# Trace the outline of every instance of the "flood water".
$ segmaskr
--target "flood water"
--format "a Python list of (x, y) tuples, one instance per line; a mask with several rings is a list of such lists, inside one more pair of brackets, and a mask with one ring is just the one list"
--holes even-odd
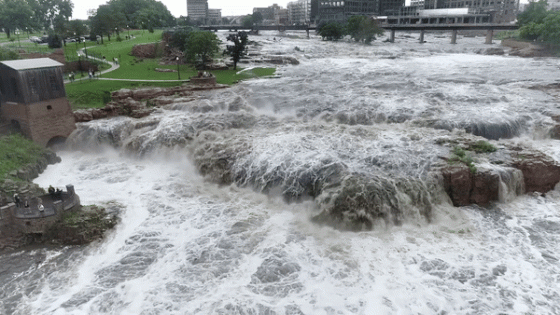
[[(301, 64), (279, 66), (276, 78), (247, 80), (229, 89), (202, 93), (196, 100), (177, 101), (142, 119), (119, 117), (80, 124), (69, 140), (71, 148), (59, 153), (63, 162), (50, 166), (35, 182), (43, 187), (73, 184), (84, 205), (97, 204), (119, 213), (122, 222), (102, 240), (89, 246), (29, 249), (0, 256), (0, 314), (458, 314), (560, 314), (560, 191), (512, 196), (486, 208), (453, 206), (431, 172), (452, 149), (437, 140), (482, 136), (495, 145), (515, 144), (540, 150), (560, 162), (560, 142), (546, 137), (553, 123), (551, 116), (560, 114), (559, 99), (533, 87), (560, 83), (560, 62), (556, 59), (482, 55), (484, 38), (459, 38), (457, 45), (451, 45), (449, 36), (426, 34), (426, 44), (417, 43), (417, 35), (399, 35), (395, 44), (383, 42), (385, 36), (370, 46), (346, 42), (330, 43), (298, 32), (284, 37), (267, 32), (250, 38), (258, 43), (253, 52), (296, 57)], [(329, 209), (346, 188), (367, 189), (379, 205), (380, 220), (350, 230), (329, 224), (317, 224), (313, 218)]]

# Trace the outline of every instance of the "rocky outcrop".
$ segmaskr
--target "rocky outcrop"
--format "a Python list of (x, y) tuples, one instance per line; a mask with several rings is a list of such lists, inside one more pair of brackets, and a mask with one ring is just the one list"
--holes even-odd
[[(451, 162), (438, 170), (442, 174), (445, 191), (451, 199), (454, 206), (464, 206), (472, 204), (486, 206), (501, 199), (501, 194), (508, 194), (518, 195), (526, 192), (530, 193), (535, 192), (544, 194), (555, 188), (560, 181), (560, 164), (556, 161), (543, 153), (534, 150), (517, 147), (504, 147), (494, 154), (484, 157), (478, 157), (483, 160), (488, 158), (491, 163), (484, 168), (470, 168), (465, 164), (457, 161)], [(499, 157), (499, 159), (492, 158), (494, 156)], [(504, 189), (509, 191), (499, 191)], [(495, 168), (490, 167), (494, 164)]]
[(96, 206), (83, 206), (80, 210), (68, 213), (60, 220), (53, 225), (45, 234), (36, 237), (34, 241), (39, 243), (48, 244), (75, 245), (82, 245), (87, 244), (99, 239), (103, 238), (107, 230), (112, 229), (118, 222), (116, 214), (108, 214), (104, 208)]
[(156, 58), (157, 54), (157, 51), (159, 43), (151, 43), (147, 44), (144, 44), (134, 45), (131, 52), (132, 55), (139, 58)]
[(183, 103), (186, 97), (193, 96), (194, 92), (218, 89), (222, 89), (228, 87), (227, 85), (215, 84), (202, 84), (200, 85), (183, 85), (178, 87), (162, 88), (158, 87), (134, 89), (122, 89), (111, 93), (111, 101), (103, 108), (95, 108), (84, 110), (78, 110), (74, 112), (74, 117), (76, 122), (87, 122), (93, 120), (122, 115), (137, 118), (141, 118), (149, 115), (156, 107), (171, 104), (180, 96)]
[(495, 47), (491, 48), (483, 49), (477, 52), (478, 54), (489, 55), (504, 55), (505, 53), (504, 49), (502, 48), (500, 48)]
[(500, 176), (490, 171), (480, 171), (473, 173), (465, 164), (457, 164), (443, 168), (441, 172), (444, 180), (444, 188), (451, 199), (454, 206), (464, 206), (472, 204), (476, 204), (484, 207), (494, 201), (498, 201), (500, 197)]
[(299, 65), (300, 63), (295, 57), (287, 56), (266, 56), (262, 59), (251, 59), (251, 62), (256, 63), (268, 63), (278, 65)]
[(509, 55), (529, 58), (534, 57), (548, 57), (553, 55), (548, 49), (535, 43), (515, 40), (513, 39), (505, 39), (501, 41), (501, 45), (507, 47), (511, 48)]
[(513, 166), (523, 172), (525, 187), (527, 192), (534, 192), (545, 193), (553, 189), (560, 181), (560, 165), (556, 161), (542, 153), (533, 151), (534, 152), (528, 152), (520, 152), (514, 156)]

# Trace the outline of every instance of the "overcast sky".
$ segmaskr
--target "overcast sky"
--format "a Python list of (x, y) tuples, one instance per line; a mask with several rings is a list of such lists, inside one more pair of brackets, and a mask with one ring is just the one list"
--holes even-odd
[[(284, 7), (285, 7), (288, 2), (294, 0), (214, 0), (208, 0), (209, 8), (222, 9), (222, 16), (251, 14), (253, 7), (266, 7), (276, 3)], [(107, 0), (71, 0), (74, 4), (73, 15), (72, 19), (88, 19), (87, 11), (91, 9), (97, 9), (101, 5), (107, 3)], [(187, 16), (186, 0), (160, 0), (175, 17), (183, 16)]]

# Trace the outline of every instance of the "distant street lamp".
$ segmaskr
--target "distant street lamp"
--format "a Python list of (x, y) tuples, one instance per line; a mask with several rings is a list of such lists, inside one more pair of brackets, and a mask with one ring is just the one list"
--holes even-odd
[(86, 44), (86, 42), (84, 39), (84, 49), (86, 57), (87, 59), (88, 57)]
[(20, 49), (21, 47), (19, 35), (20, 31), (19, 33), (19, 30), (16, 30), (15, 32), (17, 36), (18, 41), (18, 45)]
[(127, 25), (128, 39), (130, 40), (131, 39), (130, 34), (130, 30), (129, 25)]
[(179, 61), (180, 59), (181, 58), (177, 57), (176, 56), (177, 66), (178, 80), (181, 80), (180, 75)]

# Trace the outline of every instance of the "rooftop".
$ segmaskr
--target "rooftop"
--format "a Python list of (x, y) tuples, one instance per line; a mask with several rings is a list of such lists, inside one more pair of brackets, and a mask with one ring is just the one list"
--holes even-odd
[(61, 63), (56, 61), (49, 58), (39, 58), (35, 59), (23, 59), (19, 60), (1, 61), (1, 63), (13, 69), (18, 70), (22, 70), (53, 67), (65, 66)]

